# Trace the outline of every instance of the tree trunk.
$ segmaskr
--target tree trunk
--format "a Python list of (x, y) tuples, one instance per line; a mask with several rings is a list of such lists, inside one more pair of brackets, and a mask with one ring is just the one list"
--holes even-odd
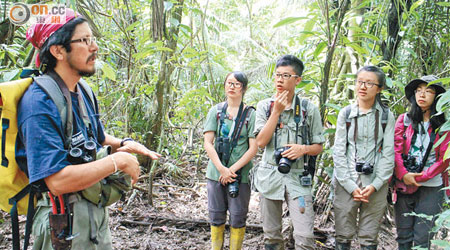
[[(386, 41), (383, 41), (381, 46), (383, 55), (383, 61), (390, 62), (394, 58), (399, 44), (402, 38), (399, 34), (401, 19), (404, 10), (403, 5), (399, 2), (402, 0), (391, 0), (391, 6), (389, 11), (387, 27), (388, 37), (387, 35)], [(406, 0), (406, 5), (408, 11), (411, 5), (411, 0)]]
[[(326, 110), (325, 104), (328, 98), (328, 91), (329, 79), (331, 70), (331, 66), (335, 49), (337, 44), (338, 38), (340, 33), (340, 29), (346, 12), (347, 12), (350, 1), (348, 0), (344, 0), (339, 7), (337, 18), (337, 22), (336, 24), (333, 38), (331, 40), (331, 34), (329, 34), (328, 49), (325, 62), (323, 71), (323, 75), (321, 83), (320, 104), (320, 112), (322, 119), (322, 123), (325, 118), (325, 108)], [(327, 11), (329, 10), (324, 10)]]
[[(162, 148), (161, 146), (163, 142), (162, 134), (164, 122), (166, 112), (167, 112), (171, 94), (171, 76), (176, 66), (169, 60), (173, 57), (177, 47), (177, 39), (179, 31), (179, 25), (172, 27), (165, 33), (163, 37), (166, 47), (171, 49), (171, 51), (162, 51), (161, 58), (161, 64), (157, 82), (156, 85), (156, 91), (157, 107), (155, 120), (151, 128), (151, 132), (148, 137), (146, 145), (151, 145), (151, 148)], [(178, 0), (174, 5), (171, 15), (173, 19), (174, 19), (181, 23), (183, 4), (185, 0)], [(149, 202), (152, 206), (152, 184), (156, 166), (156, 162), (153, 162), (150, 172), (149, 187), (149, 193), (148, 198)], [(165, 22), (163, 22), (164, 26), (163, 30), (166, 31), (165, 26)], [(160, 4), (156, 3), (154, 4), (160, 7)], [(161, 14), (157, 17), (161, 18)]]

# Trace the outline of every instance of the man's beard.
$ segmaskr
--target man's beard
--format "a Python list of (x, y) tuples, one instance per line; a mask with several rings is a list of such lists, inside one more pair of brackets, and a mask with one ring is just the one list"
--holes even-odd
[[(95, 65), (93, 69), (88, 71), (89, 70), (81, 70), (74, 64), (72, 62), (69, 57), (69, 66), (73, 69), (77, 70), (79, 75), (82, 77), (89, 77), (94, 75), (96, 71), (97, 65)], [(86, 63), (94, 56), (96, 56), (96, 54), (92, 54), (91, 57), (90, 55), (86, 61)]]
[(95, 67), (91, 72), (85, 71), (78, 71), (78, 74), (82, 77), (90, 77), (94, 75), (96, 70)]

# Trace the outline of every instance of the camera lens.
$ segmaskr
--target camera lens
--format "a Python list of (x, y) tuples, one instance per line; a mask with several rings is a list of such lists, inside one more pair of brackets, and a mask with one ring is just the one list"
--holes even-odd
[(284, 157), (280, 159), (278, 169), (279, 172), (285, 174), (289, 173), (291, 168), (291, 161), (287, 158)]
[(239, 190), (239, 184), (237, 180), (232, 183), (228, 184), (228, 188), (229, 194), (231, 198), (236, 198), (238, 196)]

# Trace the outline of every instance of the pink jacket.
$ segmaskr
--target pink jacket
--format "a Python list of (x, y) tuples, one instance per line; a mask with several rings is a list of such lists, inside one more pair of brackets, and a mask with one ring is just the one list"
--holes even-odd
[[(407, 127), (405, 133), (404, 122), (404, 118), (405, 114), (401, 114), (398, 118), (395, 127), (394, 143), (395, 155), (395, 166), (394, 173), (398, 180), (402, 180), (403, 176), (408, 172), (403, 164), (402, 154), (408, 154), (411, 145), (411, 141), (413, 136), (414, 131), (412, 127), (412, 124)], [(436, 162), (429, 167), (429, 168), (422, 172), (422, 176), (415, 177), (416, 182), (424, 182), (429, 180), (442, 172), (442, 177), (444, 186), (448, 186), (448, 173), (446, 170), (450, 163), (450, 159), (443, 160), (444, 155), (449, 145), (450, 139), (449, 130), (443, 133), (447, 134), (446, 138), (439, 146), (435, 148), (436, 158)], [(442, 135), (437, 134), (434, 143), (438, 141)], [(431, 134), (432, 129), (430, 125), (427, 133)], [(450, 195), (450, 190), (445, 191), (449, 197)], [(406, 138), (403, 138), (405, 134)]]

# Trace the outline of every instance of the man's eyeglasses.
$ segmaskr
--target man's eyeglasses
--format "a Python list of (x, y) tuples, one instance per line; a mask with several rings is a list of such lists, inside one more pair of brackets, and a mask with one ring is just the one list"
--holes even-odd
[(226, 83), (229, 87), (234, 86), (236, 88), (241, 88), (243, 86), (241, 82), (226, 82)]
[(97, 41), (96, 37), (86, 37), (84, 38), (72, 40), (71, 39), (70, 43), (74, 43), (83, 42), (88, 46), (90, 46), (95, 42)]
[(287, 80), (291, 78), (292, 77), (299, 77), (299, 75), (293, 75), (286, 73), (280, 74), (282, 73), (274, 73), (274, 77), (277, 79), (281, 77), (282, 79)]
[(370, 82), (367, 82), (359, 80), (355, 82), (357, 83), (356, 84), (359, 86), (365, 85), (368, 88), (372, 88), (374, 86), (382, 87), (380, 86), (382, 85)]
[(435, 92), (434, 91), (430, 89), (420, 90), (416, 89), (415, 91), (414, 89), (414, 92), (417, 96), (417, 94), (422, 95), (435, 95)]

